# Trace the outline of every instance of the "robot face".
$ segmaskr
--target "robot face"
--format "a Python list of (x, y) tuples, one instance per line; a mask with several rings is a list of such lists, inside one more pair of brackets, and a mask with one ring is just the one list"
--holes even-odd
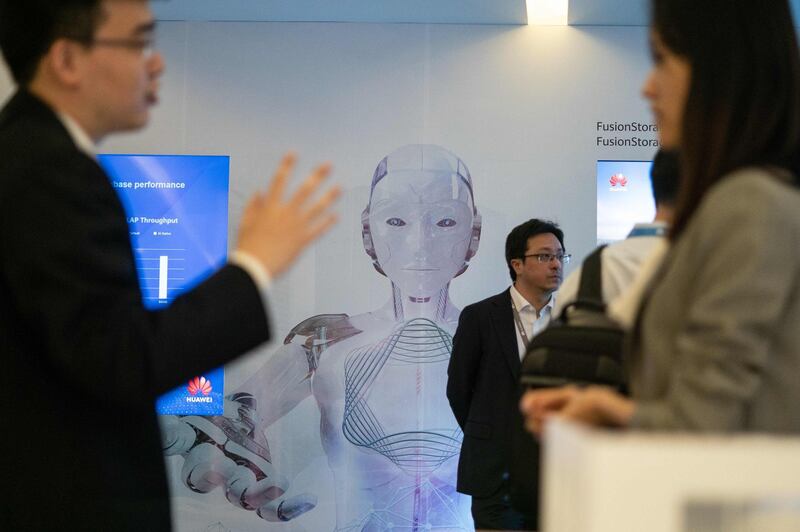
[(449, 172), (417, 170), (391, 172), (374, 187), (370, 208), (369, 225), (377, 260), (385, 274), (409, 297), (426, 298), (433, 296), (449, 282), (463, 267), (472, 236), (473, 212), (471, 194), (467, 186), (457, 174)]

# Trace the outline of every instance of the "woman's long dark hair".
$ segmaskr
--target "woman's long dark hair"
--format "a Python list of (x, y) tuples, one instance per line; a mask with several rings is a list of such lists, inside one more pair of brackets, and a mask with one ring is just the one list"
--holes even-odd
[(652, 28), (671, 51), (686, 59), (691, 66), (691, 82), (684, 112), (680, 146), (682, 182), (678, 196), (671, 237), (675, 239), (681, 234), (708, 189), (731, 171), (747, 166), (768, 165), (788, 168), (797, 173), (800, 156), (800, 56), (788, 0), (652, 0)]

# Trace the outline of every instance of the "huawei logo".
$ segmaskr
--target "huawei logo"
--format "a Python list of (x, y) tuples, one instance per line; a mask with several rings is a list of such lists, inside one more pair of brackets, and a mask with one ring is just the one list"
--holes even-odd
[(206, 378), (201, 376), (202, 377), (195, 377), (194, 379), (190, 380), (187, 389), (189, 393), (193, 396), (197, 395), (198, 393), (202, 393), (202, 395), (207, 396), (211, 393), (212, 389), (211, 383)]
[(621, 173), (611, 175), (609, 182), (612, 188), (616, 188), (618, 186), (621, 188), (625, 188), (628, 182), (627, 178)]

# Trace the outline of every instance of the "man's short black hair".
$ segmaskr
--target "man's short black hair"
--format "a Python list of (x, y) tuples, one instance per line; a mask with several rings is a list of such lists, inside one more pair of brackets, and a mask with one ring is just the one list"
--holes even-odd
[(679, 159), (677, 151), (659, 150), (654, 159), (650, 174), (652, 186), (653, 194), (656, 205), (662, 204), (670, 206), (674, 205), (676, 198), (680, 180)]
[(551, 233), (557, 238), (563, 248), (565, 249), (563, 232), (556, 223), (550, 221), (537, 219), (533, 218), (523, 223), (514, 228), (508, 235), (506, 240), (505, 251), (506, 260), (512, 282), (516, 280), (516, 273), (511, 264), (511, 259), (523, 259), (527, 249), (528, 239), (540, 234)]
[(57, 39), (67, 37), (86, 42), (90, 42), (103, 17), (102, 6), (103, 0), (0, 0), (0, 50), (16, 83), (22, 86), (29, 84), (34, 77), (40, 61)]

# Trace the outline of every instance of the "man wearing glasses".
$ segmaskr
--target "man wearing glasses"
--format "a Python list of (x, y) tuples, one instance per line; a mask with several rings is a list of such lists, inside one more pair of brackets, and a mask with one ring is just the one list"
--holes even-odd
[(453, 349), (448, 370), (447, 396), (455, 416), (464, 433), (458, 469), (458, 491), (472, 495), (472, 512), (476, 528), (502, 530), (536, 530), (538, 516), (517, 511), (510, 503), (509, 472), (514, 432), (523, 430), (517, 407), (519, 396), (518, 382), (521, 364), (529, 340), (548, 324), (554, 303), (554, 294), (561, 284), (564, 264), (569, 263), (570, 255), (565, 255), (563, 232), (555, 223), (532, 218), (513, 229), (506, 239), (506, 260), (512, 281), (511, 287), (501, 293), (463, 308), (453, 340)]
[(4, 411), (5, 436), (0, 451), (6, 487), (1, 520), (6, 530), (169, 530), (171, 526), (165, 474), (154, 403), (157, 396), (203, 372), (223, 364), (269, 339), (267, 293), (271, 280), (287, 269), (300, 252), (335, 221), (329, 209), (338, 189), (312, 200), (328, 168), (320, 166), (288, 201), (282, 196), (294, 159), (287, 156), (267, 194), (259, 194), (248, 204), (230, 262), (163, 310), (151, 313), (143, 306), (124, 210), (107, 176), (95, 161), (95, 145), (111, 133), (143, 128), (157, 99), (159, 78), (165, 67), (161, 55), (152, 51), (154, 20), (146, 0), (0, 0), (0, 50), (19, 89), (0, 112), (0, 319), (0, 390), (15, 403)]

